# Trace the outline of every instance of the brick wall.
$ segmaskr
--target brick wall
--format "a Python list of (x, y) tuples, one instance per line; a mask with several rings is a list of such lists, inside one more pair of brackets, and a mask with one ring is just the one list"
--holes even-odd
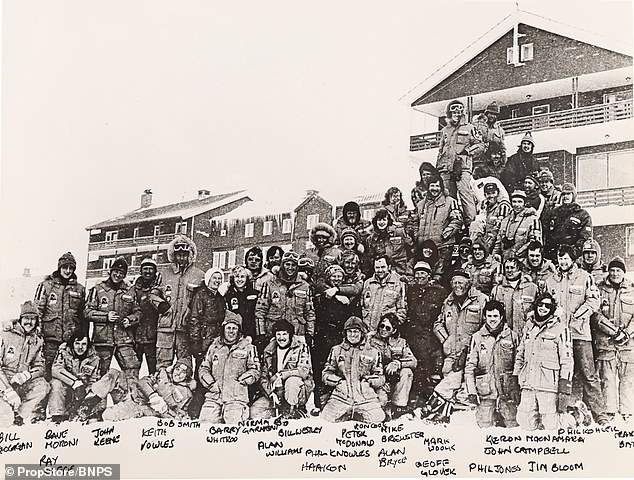
[(634, 255), (626, 256), (626, 244), (627, 240), (626, 232), (627, 228), (634, 228), (634, 223), (624, 225), (610, 225), (594, 227), (593, 236), (601, 246), (602, 252), (602, 261), (607, 264), (614, 256), (618, 255), (626, 260), (626, 266), (629, 271), (634, 270)]

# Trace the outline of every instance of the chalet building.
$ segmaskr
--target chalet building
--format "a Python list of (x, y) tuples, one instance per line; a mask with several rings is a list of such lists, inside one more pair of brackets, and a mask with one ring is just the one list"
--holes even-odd
[[(179, 232), (195, 239), (197, 230), (208, 230), (210, 221), (213, 216), (224, 214), (251, 200), (249, 196), (243, 191), (214, 195), (208, 190), (199, 190), (197, 199), (163, 206), (152, 206), (152, 190), (145, 190), (141, 197), (141, 207), (121, 216), (92, 225), (87, 228), (89, 235), (86, 283), (89, 288), (108, 275), (109, 268), (116, 257), (124, 255), (130, 266), (128, 273), (131, 276), (139, 274), (139, 266), (142, 259), (149, 256), (155, 259), (161, 270), (169, 265), (167, 257), (167, 245)], [(199, 247), (199, 256), (211, 255), (204, 250), (206, 244)]]
[(266, 250), (273, 245), (281, 246), (285, 251), (292, 249), (300, 253), (311, 247), (309, 236), (311, 228), (319, 222), (333, 223), (333, 205), (324, 199), (314, 190), (309, 190), (304, 196), (295, 198), (263, 199), (246, 203), (228, 212), (214, 216), (205, 231), (197, 230), (193, 238), (199, 249), (199, 268), (219, 267), (227, 272), (237, 264), (243, 264), (245, 252), (253, 246), (260, 246), (266, 255)]
[(555, 183), (573, 182), (578, 190), (578, 202), (591, 213), (595, 227), (594, 236), (602, 246), (604, 262), (617, 254), (625, 257), (629, 268), (634, 268), (634, 135), (631, 46), (618, 44), (608, 39), (519, 10), (507, 17), (461, 53), (407, 94), (411, 115), (410, 157), (414, 165), (426, 160), (435, 163), (447, 103), (454, 98), (462, 99), (470, 119), (485, 110), (486, 105), (495, 100), (500, 106), (499, 120), (506, 133), (507, 156), (515, 153), (524, 134), (531, 130), (535, 143), (535, 153), (540, 165), (549, 167), (554, 173)]

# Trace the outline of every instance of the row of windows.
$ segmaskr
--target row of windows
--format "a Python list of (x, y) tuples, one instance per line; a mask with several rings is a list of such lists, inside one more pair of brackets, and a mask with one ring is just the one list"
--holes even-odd
[[(118, 240), (118, 230), (105, 231), (105, 242), (112, 242)], [(174, 233), (177, 234), (187, 234), (187, 222), (180, 222), (175, 224)], [(153, 226), (153, 236), (157, 236), (165, 234), (165, 225), (161, 224)], [(140, 235), (140, 227), (135, 227), (133, 231), (133, 238), (138, 238)]]
[(577, 183), (577, 187), (579, 191), (595, 190), (611, 188), (619, 188), (634, 185), (634, 171), (631, 166), (634, 161), (634, 149), (625, 150), (578, 156)]

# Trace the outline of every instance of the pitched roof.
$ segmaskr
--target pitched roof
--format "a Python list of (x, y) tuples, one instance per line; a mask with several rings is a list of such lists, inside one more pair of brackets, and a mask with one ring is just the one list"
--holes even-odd
[(613, 39), (587, 30), (581, 29), (538, 15), (519, 9), (507, 16), (454, 57), (425, 79), (406, 93), (400, 98), (411, 104), (434, 88), (464, 65), (512, 30), (516, 24), (525, 24), (546, 31), (625, 55), (632, 56), (632, 46)]
[(234, 201), (246, 198), (251, 200), (245, 190), (239, 191), (215, 195), (202, 199), (197, 199), (161, 206), (152, 206), (145, 208), (141, 208), (111, 219), (97, 223), (86, 228), (86, 230), (96, 229), (164, 219), (171, 218), (178, 218), (185, 219), (193, 217), (206, 211), (220, 207)]

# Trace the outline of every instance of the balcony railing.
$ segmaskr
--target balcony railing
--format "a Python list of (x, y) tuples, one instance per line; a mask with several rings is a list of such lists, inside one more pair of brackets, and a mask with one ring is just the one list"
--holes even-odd
[(141, 237), (121, 239), (109, 241), (89, 243), (88, 248), (89, 251), (121, 248), (126, 247), (131, 247), (145, 245), (163, 245), (168, 243), (177, 235), (173, 233), (171, 234), (166, 234), (154, 236)]
[(578, 192), (577, 201), (582, 207), (587, 208), (589, 207), (614, 206), (634, 205), (634, 186), (628, 186), (626, 187)]
[[(86, 271), (86, 278), (97, 278), (101, 277), (106, 278), (109, 274), (109, 269), (107, 268), (105, 269), (91, 269)], [(132, 277), (140, 274), (140, 266), (133, 266), (128, 268), (127, 276), (128, 282)], [(159, 269), (167, 267), (171, 264), (165, 263), (163, 264), (158, 264)]]
[[(633, 117), (633, 100), (629, 99), (610, 103), (578, 108), (555, 112), (503, 120), (499, 121), (507, 135), (548, 129), (577, 127), (591, 124), (602, 123), (631, 118)], [(440, 139), (440, 131), (410, 137), (410, 151), (415, 151), (438, 148)]]

